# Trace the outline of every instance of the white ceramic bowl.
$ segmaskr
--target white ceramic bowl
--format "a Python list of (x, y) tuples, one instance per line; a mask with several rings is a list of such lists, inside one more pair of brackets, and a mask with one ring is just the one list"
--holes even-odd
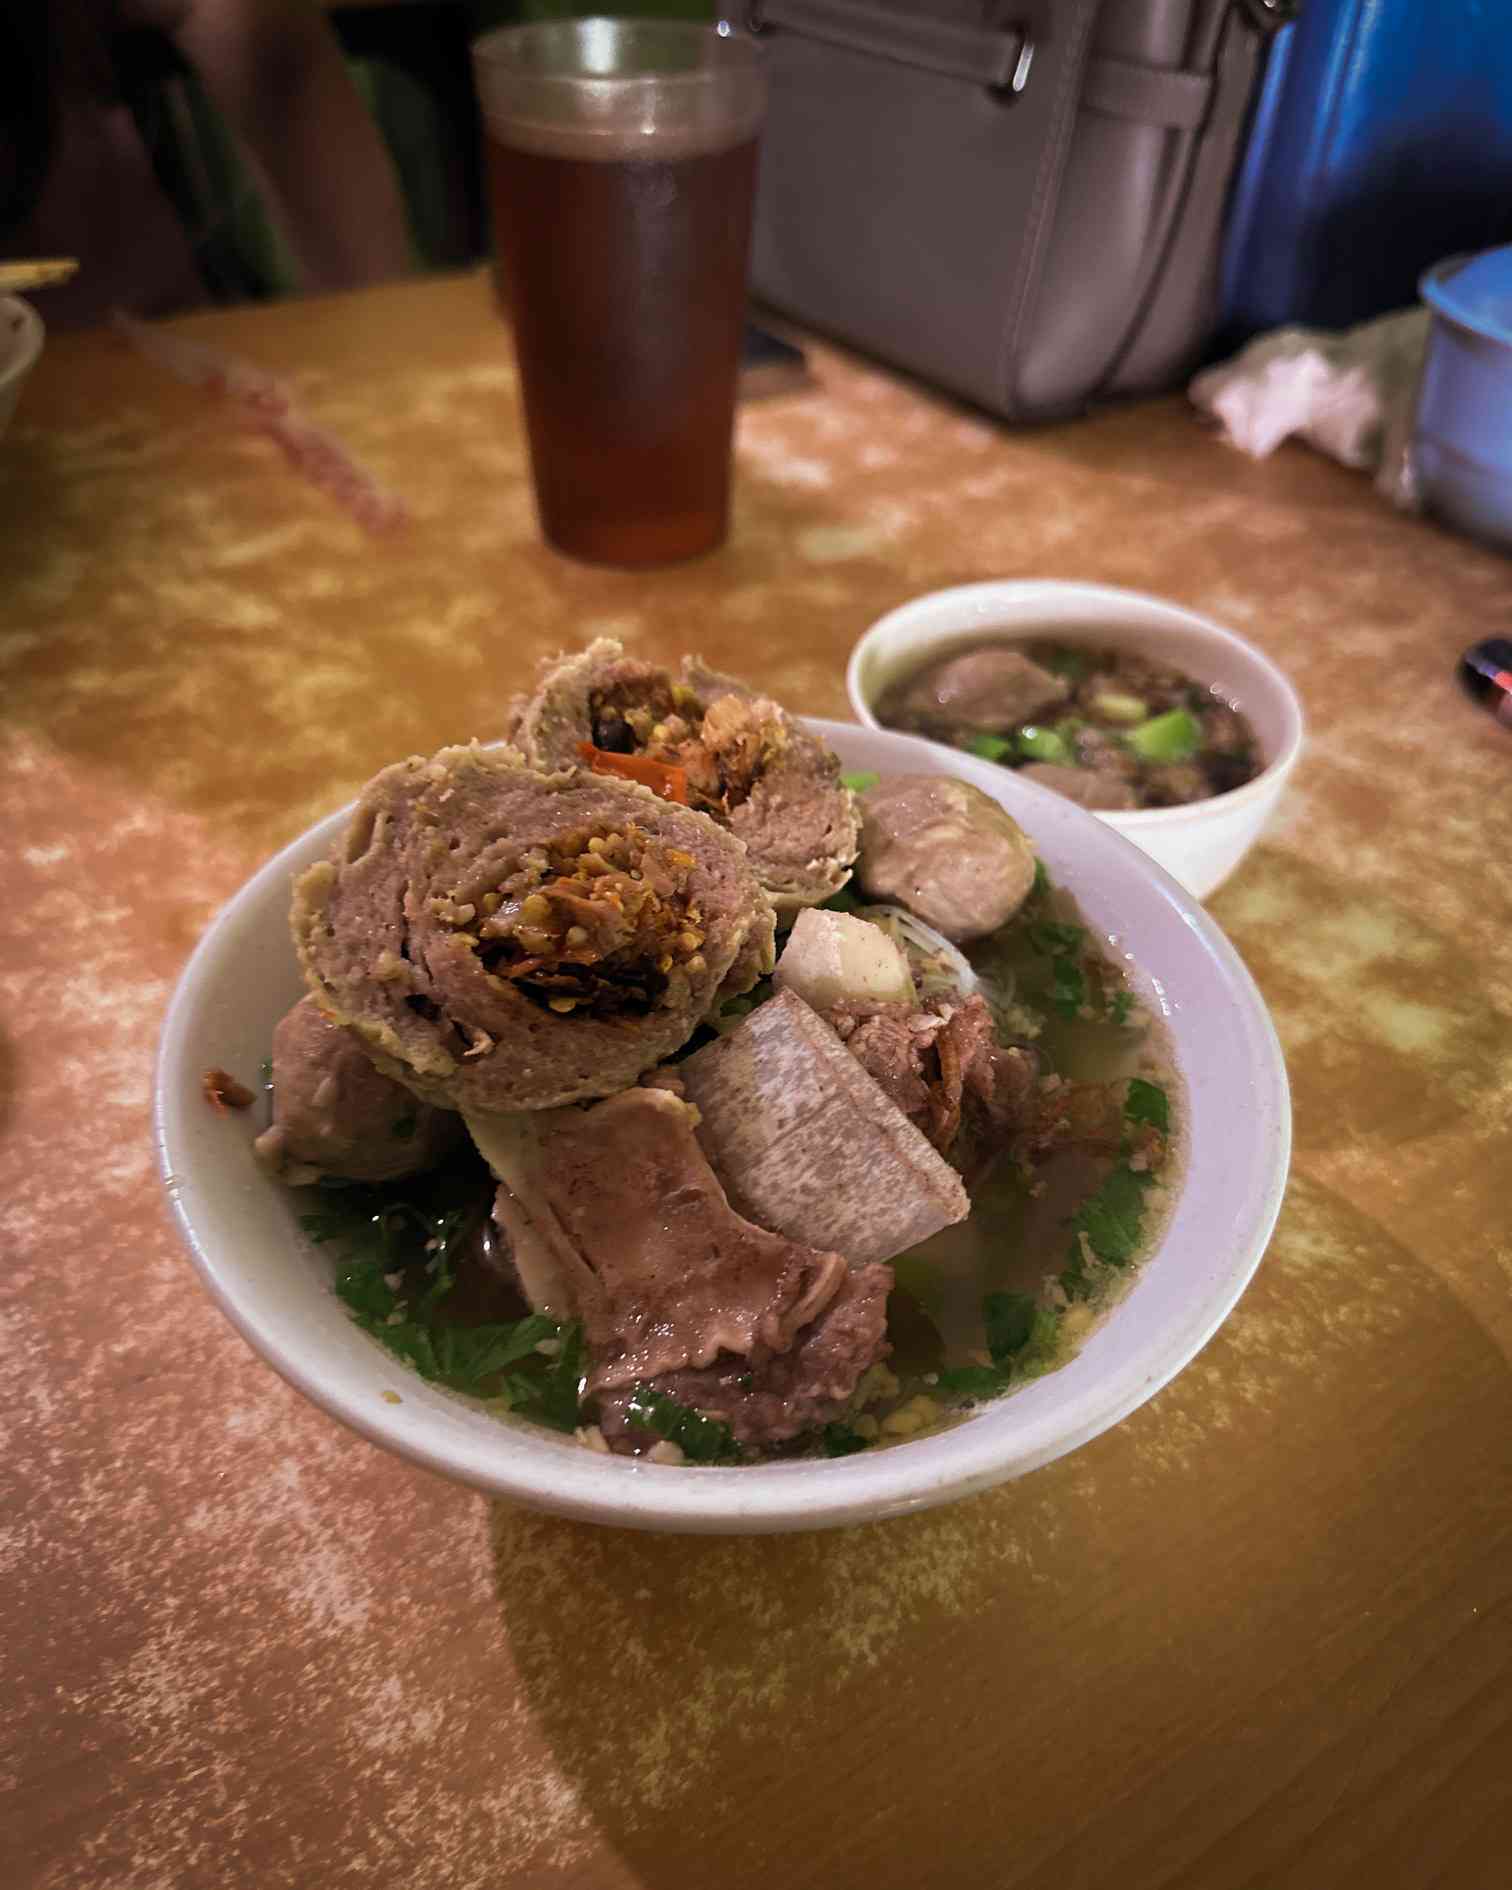
[(1069, 640), (1137, 650), (1213, 687), (1245, 714), (1254, 727), (1266, 764), (1257, 778), (1229, 793), (1182, 807), (1099, 813), (1097, 817), (1137, 844), (1199, 899), (1207, 897), (1234, 869), (1270, 819), (1303, 745), (1301, 705), (1283, 673), (1255, 647), (1207, 618), (1146, 594), (1088, 583), (1027, 580), (981, 582), (929, 593), (895, 609), (873, 624), (852, 649), (846, 681), (853, 711), (866, 726), (879, 727), (874, 707), (891, 682), (950, 650), (997, 639), (1019, 641), (1066, 632)]
[(200, 1277), (239, 1331), (289, 1382), (372, 1441), (480, 1489), (559, 1514), (640, 1528), (709, 1533), (762, 1532), (828, 1526), (894, 1516), (963, 1496), (1033, 1469), (1089, 1440), (1143, 1403), (1192, 1358), (1229, 1312), (1260, 1260), (1279, 1208), (1289, 1160), (1290, 1114), (1285, 1068), (1268, 1014), (1244, 966), (1214, 924), (1140, 852), (1070, 802), (1019, 784), (1009, 772), (911, 737), (816, 722), (850, 769), (955, 774), (991, 792), (1031, 833), (1053, 877), (1076, 893), (1088, 922), (1105, 936), (1170, 1034), (1189, 1121), (1185, 1171), (1169, 1226), (1128, 1294), (1069, 1364), (939, 1435), (845, 1458), (733, 1468), (665, 1467), (595, 1454), (542, 1429), (504, 1420), (409, 1373), (352, 1323), (330, 1286), (330, 1264), (299, 1233), (300, 1200), (254, 1166), (249, 1117), (215, 1114), (200, 1093), (203, 1072), (219, 1066), (248, 1081), (267, 1054), (274, 1023), (301, 992), (286, 918), (292, 876), (326, 852), (347, 816), (334, 813), (261, 869), (215, 919), (184, 972), (167, 1012), (156, 1078), (156, 1134), (169, 1193)]
[(24, 382), (42, 351), (45, 333), (42, 321), (30, 304), (15, 296), (0, 295), (0, 438), (4, 435), (14, 412)]

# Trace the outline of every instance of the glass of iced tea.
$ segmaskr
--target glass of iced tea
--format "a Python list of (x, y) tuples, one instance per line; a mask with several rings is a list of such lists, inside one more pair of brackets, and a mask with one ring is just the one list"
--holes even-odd
[(501, 298), (512, 321), (539, 516), (546, 539), (567, 555), (628, 568), (659, 565), (695, 556), (722, 543), (727, 528), (734, 405), (745, 308), (750, 222), (766, 78), (759, 48), (731, 30), (669, 21), (588, 18), (501, 29), (474, 42), (474, 68), (485, 137)]

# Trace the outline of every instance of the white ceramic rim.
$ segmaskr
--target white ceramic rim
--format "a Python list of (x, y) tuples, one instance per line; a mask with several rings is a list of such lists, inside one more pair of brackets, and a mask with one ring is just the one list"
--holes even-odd
[[(273, 893), (285, 899), (292, 874), (323, 853), (351, 811), (345, 807), (307, 831), (261, 868), (218, 914), (191, 956), (169, 1004), (155, 1073), (154, 1134), (164, 1180), (192, 1261), (206, 1289), (250, 1346), (311, 1401), (376, 1445), (490, 1494), (579, 1520), (684, 1533), (758, 1533), (840, 1526), (906, 1514), (975, 1493), (1041, 1466), (1091, 1440), (1145, 1402), (1191, 1360), (1223, 1322), (1257, 1268), (1279, 1213), (1290, 1159), (1290, 1095), (1279, 1042), (1263, 1002), (1238, 954), (1193, 898), (1131, 843), (1075, 805), (1018, 783), (992, 764), (889, 731), (878, 731), (889, 743), (905, 745), (1022, 810), (1055, 873), (1063, 860), (1101, 853), (1114, 881), (1144, 880), (1231, 999), (1239, 1062), (1247, 1073), (1250, 1134), (1232, 1138), (1233, 1163), (1224, 1175), (1225, 1203), (1236, 1203), (1227, 1251), (1209, 1227), (1198, 1241), (1187, 1188), (1179, 1193), (1165, 1232), (1118, 1308), (1068, 1364), (949, 1430), (883, 1450), (820, 1463), (810, 1460), (733, 1468), (659, 1466), (600, 1455), (534, 1428), (489, 1418), (486, 1441), (441, 1451), (412, 1435), (410, 1413), (374, 1395), (383, 1356), (373, 1341), (373, 1380), (332, 1378), (319, 1340), (279, 1347), (260, 1326), (236, 1263), (205, 1248), (186, 1199), (193, 1183), (181, 1155), (191, 1109), (205, 1110), (194, 1072), (205, 1068), (205, 1016), (197, 1015), (222, 937)], [(1184, 1233), (1199, 1277), (1182, 1297), (1180, 1317), (1161, 1326), (1111, 1372), (1100, 1365), (1106, 1338)], [(816, 720), (809, 725), (842, 753), (864, 730)], [(1169, 1015), (1173, 1007), (1158, 981), (1131, 968), (1148, 1002)]]
[[(980, 581), (921, 594), (891, 610), (872, 623), (852, 647), (846, 670), (847, 695), (854, 712), (865, 726), (881, 728), (862, 687), (861, 670), (869, 642), (912, 615), (926, 617), (948, 602), (967, 610), (982, 604), (1016, 608), (1049, 589), (1086, 606), (1134, 603), (1156, 611), (1170, 625), (1202, 631), (1262, 672), (1280, 704), (1285, 730), (1282, 742), (1263, 770), (1250, 781), (1212, 800), (1159, 809), (1098, 810), (1102, 819), (1132, 833), (1194, 821), (1220, 800), (1225, 810), (1262, 798), (1281, 785), (1300, 757), (1305, 736), (1305, 720), (1301, 704), (1288, 678), (1263, 651), (1234, 631), (1204, 615), (1150, 593), (1077, 580), (1015, 579)], [(1020, 641), (1029, 636), (1054, 631), (1055, 625), (1035, 625), (1028, 618), (995, 627), (1007, 640)], [(994, 626), (961, 624), (962, 640), (991, 641)]]
[(15, 295), (0, 295), (0, 311), (7, 317), (13, 313), (22, 317), (15, 332), (15, 351), (8, 360), (0, 363), (0, 393), (23, 380), (40, 355), (44, 342), (45, 328), (40, 316), (30, 303)]

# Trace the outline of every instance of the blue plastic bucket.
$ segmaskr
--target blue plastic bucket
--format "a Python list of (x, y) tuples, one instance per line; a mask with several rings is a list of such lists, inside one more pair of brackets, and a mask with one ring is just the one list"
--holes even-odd
[(1415, 421), (1414, 456), (1425, 505), (1448, 523), (1505, 547), (1512, 547), (1512, 246), (1468, 258), (1453, 257), (1439, 263), (1421, 278), (1420, 291), (1432, 314)]

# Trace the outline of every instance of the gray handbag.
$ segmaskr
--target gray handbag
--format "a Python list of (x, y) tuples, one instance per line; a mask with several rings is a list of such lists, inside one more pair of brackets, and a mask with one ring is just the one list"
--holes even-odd
[(1097, 396), (1154, 391), (1177, 382), (1198, 359), (1216, 318), (1223, 216), (1269, 34), (1291, 11), (1279, 0), (785, 0), (751, 0), (746, 23), (766, 44), (772, 85), (762, 151), (752, 263), (753, 293), (774, 308), (1014, 421), (1074, 413)]

